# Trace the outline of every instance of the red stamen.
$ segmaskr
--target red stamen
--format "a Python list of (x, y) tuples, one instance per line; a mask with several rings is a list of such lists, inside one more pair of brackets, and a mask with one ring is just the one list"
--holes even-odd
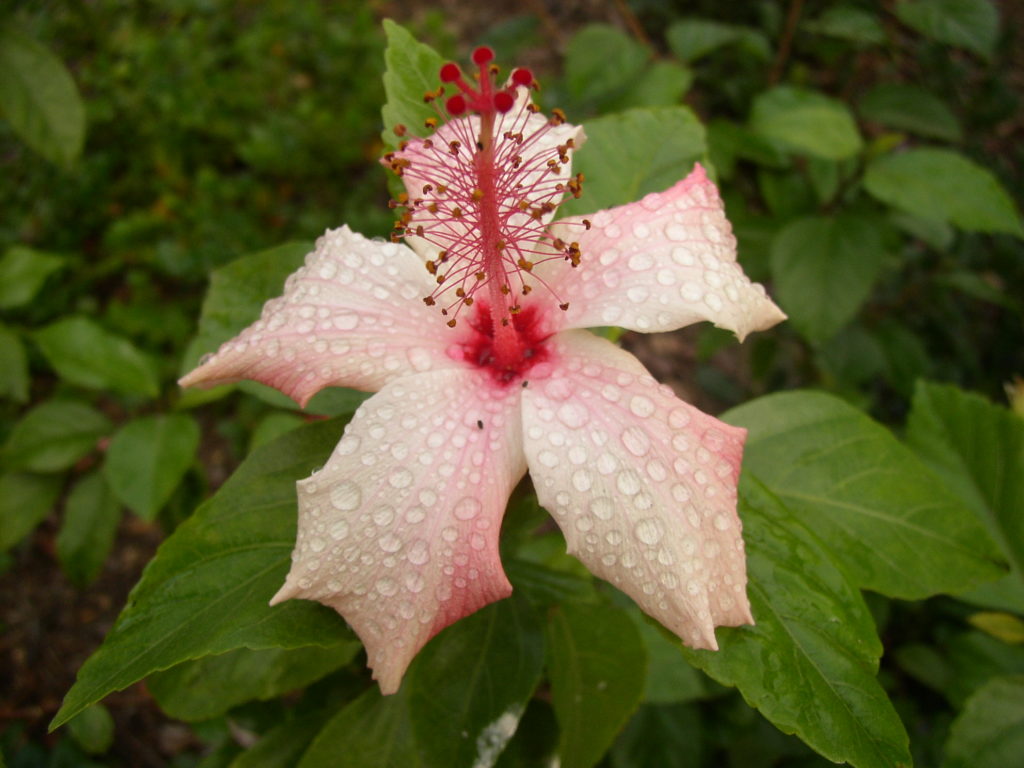
[(462, 114), (467, 110), (467, 106), (464, 96), (457, 94), (449, 98), (446, 104), (446, 108), (449, 114), (453, 116), (457, 116)]
[(518, 68), (512, 72), (512, 82), (516, 85), (529, 87), (533, 84), (534, 80), (532, 72), (526, 68)]
[(451, 83), (455, 82), (461, 78), (461, 71), (457, 64), (452, 62), (448, 62), (441, 67), (440, 72), (440, 80), (445, 83)]
[(483, 66), (490, 62), (494, 59), (495, 55), (494, 51), (490, 47), (484, 46), (480, 46), (475, 49), (472, 54), (472, 61), (479, 66)]
[(495, 110), (500, 113), (507, 113), (514, 105), (514, 97), (506, 91), (500, 91), (494, 95), (493, 102)]

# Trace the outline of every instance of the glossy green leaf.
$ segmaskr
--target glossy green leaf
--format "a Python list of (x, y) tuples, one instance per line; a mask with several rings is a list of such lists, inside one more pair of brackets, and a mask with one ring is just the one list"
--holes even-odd
[(308, 685), (347, 664), (363, 646), (353, 638), (326, 647), (276, 648), (254, 650), (247, 648), (238, 648), (227, 653), (184, 662), (165, 671), (155, 673), (147, 678), (147, 688), (165, 712), (173, 717), (191, 722), (217, 717), (238, 705), (253, 700), (267, 700)]
[(693, 71), (672, 61), (655, 61), (650, 65), (613, 105), (617, 109), (640, 107), (669, 106), (678, 104), (693, 82)]
[(741, 487), (740, 507), (748, 558), (748, 593), (756, 625), (717, 630), (720, 651), (684, 650), (694, 663), (719, 682), (738, 687), (745, 699), (784, 733), (795, 733), (816, 751), (834, 762), (847, 762), (859, 768), (890, 768), (911, 765), (906, 732), (888, 697), (876, 678), (882, 647), (869, 611), (856, 587), (823, 544), (800, 524), (798, 516), (749, 473), (745, 473)]
[(398, 125), (404, 125), (414, 135), (418, 135), (423, 131), (424, 120), (438, 115), (433, 105), (424, 103), (424, 95), (437, 90), (441, 84), (438, 74), (444, 60), (433, 48), (416, 40), (404, 27), (386, 18), (383, 24), (386, 38), (384, 85), (386, 97), (386, 102), (382, 109), (383, 131), (381, 135), (384, 145), (390, 149), (396, 149), (399, 139), (393, 129)]
[(921, 136), (954, 142), (962, 139), (962, 132), (957, 119), (945, 102), (923, 89), (910, 84), (884, 83), (867, 92), (858, 103), (858, 111), (864, 119), (880, 123), (888, 127), (911, 132)]
[(267, 604), (288, 573), (296, 529), (295, 482), (323, 463), (339, 437), (344, 421), (322, 421), (292, 432), (253, 453), (224, 485), (165, 541), (133, 591), (128, 605), (98, 651), (85, 662), (52, 725), (56, 727), (92, 703), (153, 673), (191, 659), (223, 653), (241, 647), (257, 649), (331, 645), (352, 638), (344, 623), (333, 611), (308, 601), (293, 600), (270, 609)]
[(375, 684), (357, 700), (343, 708), (323, 729), (303, 756), (297, 768), (337, 768), (340, 755), (344, 755), (345, 761), (352, 766), (372, 766), (376, 768), (436, 768), (427, 761), (415, 745), (410, 719), (407, 693), (405, 688), (390, 696), (382, 697)]
[(920, 148), (877, 158), (868, 165), (864, 180), (866, 190), (880, 201), (921, 217), (947, 221), (966, 231), (999, 232), (1024, 237), (1019, 213), (1009, 195), (992, 173), (957, 152), (942, 149)]
[(153, 361), (141, 352), (129, 340), (108, 331), (89, 318), (79, 316), (61, 319), (34, 333), (33, 338), (60, 377), (73, 384), (92, 389), (103, 390), (110, 389), (127, 394), (138, 394), (155, 398), (159, 392), (159, 385)]
[(801, 218), (790, 223), (774, 237), (771, 250), (772, 272), (775, 282), (775, 297), (789, 317), (790, 322), (809, 340), (817, 342), (828, 340), (853, 317), (870, 293), (882, 267), (885, 254), (884, 231), (888, 226), (885, 220), (876, 216), (848, 213), (840, 213), (833, 216)]
[(6, 473), (0, 476), (0, 553), (7, 550), (26, 536), (44, 519), (54, 506), (63, 484), (63, 478), (52, 475), (42, 475), (27, 473)]
[(696, 162), (706, 162), (705, 130), (689, 107), (676, 106), (630, 110), (594, 119), (585, 124), (587, 141), (573, 157), (573, 170), (584, 173), (586, 180), (582, 197), (577, 200), (569, 199), (559, 209), (559, 216), (591, 213), (596, 210), (639, 200), (644, 194), (664, 190), (689, 174)]
[(673, 53), (686, 64), (704, 57), (722, 47), (737, 44), (755, 57), (766, 60), (770, 57), (770, 49), (767, 41), (761, 33), (751, 28), (704, 19), (682, 19), (673, 23), (666, 32), (666, 39)]
[(80, 154), (84, 140), (86, 123), (84, 106), (74, 82), (64, 65), (50, 50), (8, 23), (0, 25), (0, 106), (0, 113), (22, 140), (49, 161), (64, 167), (70, 166)]
[(991, 58), (999, 32), (999, 17), (995, 6), (988, 0), (904, 0), (896, 4), (895, 11), (900, 20), (920, 33), (939, 42), (968, 49), (986, 58)]
[(428, 764), (450, 768), (490, 768), (515, 732), (525, 708), (540, 679), (544, 658), (544, 645), (541, 623), (524, 599), (514, 596), (485, 608), (445, 629), (422, 650), (410, 670), (408, 698), (414, 735), (421, 754)]
[(752, 108), (750, 126), (754, 132), (766, 139), (778, 142), (795, 152), (836, 160), (853, 156), (862, 149), (862, 141), (851, 113), (844, 103), (817, 92), (792, 86), (779, 86), (757, 95)]
[(289, 243), (270, 249), (243, 256), (213, 271), (200, 315), (197, 335), (190, 346), (181, 369), (182, 375), (192, 369), (203, 355), (215, 352), (221, 344), (230, 339), (258, 318), (265, 302), (281, 294), (286, 277), (303, 265), (305, 255), (313, 249), (313, 243), (303, 241)]
[(624, 611), (607, 605), (576, 605), (569, 603), (551, 611), (547, 630), (548, 648), (547, 666), (551, 685), (551, 699), (560, 728), (559, 752), (561, 768), (588, 768), (596, 764), (611, 745), (621, 728), (640, 702), (645, 682), (647, 662), (643, 643), (633, 622)]
[(817, 18), (801, 25), (808, 31), (867, 45), (882, 45), (885, 41), (885, 32), (877, 15), (866, 10), (850, 5), (834, 5), (825, 9)]
[(744, 468), (756, 474), (799, 520), (816, 533), (859, 585), (892, 597), (918, 599), (939, 593), (957, 593), (1003, 574), (995, 546), (971, 510), (948, 492), (929, 469), (883, 427), (843, 401), (822, 393), (806, 391), (781, 393), (760, 398), (727, 413), (727, 422), (750, 429), (744, 457)]
[(128, 422), (114, 436), (108, 449), (103, 467), (104, 474), (117, 498), (143, 519), (152, 520), (166, 503), (193, 461), (199, 445), (200, 433), (198, 424), (185, 413), (144, 417)]
[(685, 702), (703, 698), (708, 695), (708, 686), (706, 678), (685, 660), (680, 640), (648, 618), (647, 620), (638, 609), (630, 612), (643, 641), (648, 661), (648, 666), (643, 697), (644, 703), (659, 704), (669, 704)]
[(946, 746), (946, 753), (942, 768), (1003, 768), (1024, 763), (1024, 676), (1019, 675), (992, 679), (968, 700), (964, 709), (953, 723)]
[(29, 304), (36, 296), (48, 277), (63, 267), (65, 263), (62, 257), (18, 245), (8, 248), (0, 262), (0, 309), (9, 309)]
[(312, 713), (304, 712), (277, 724), (263, 735), (256, 744), (234, 759), (228, 768), (294, 768), (312, 741), (324, 726), (331, 715), (335, 714), (334, 709), (321, 709)]
[(62, 523), (56, 542), (57, 554), (62, 568), (72, 582), (81, 587), (87, 586), (97, 578), (113, 544), (121, 514), (121, 508), (100, 472), (93, 472), (78, 480), (69, 494), (65, 505)]
[(662, 705), (644, 704), (633, 716), (611, 750), (611, 768), (700, 768), (704, 750), (699, 711), (694, 706), (680, 704)]
[(88, 754), (101, 754), (109, 750), (113, 743), (115, 726), (113, 718), (108, 710), (101, 704), (94, 704), (86, 709), (68, 723), (69, 732), (76, 743)]
[(108, 434), (112, 428), (110, 421), (100, 412), (82, 402), (70, 400), (52, 400), (41, 404), (32, 409), (15, 424), (3, 449), (4, 464), (11, 469), (22, 469), (39, 472), (53, 472), (65, 470), (96, 448), (98, 440)]

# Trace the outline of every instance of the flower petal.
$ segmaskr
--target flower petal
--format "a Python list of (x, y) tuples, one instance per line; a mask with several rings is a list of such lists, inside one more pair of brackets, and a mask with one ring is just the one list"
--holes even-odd
[(325, 467), (299, 484), (299, 530), (290, 573), (272, 603), (296, 597), (316, 600), (337, 610), (352, 626), (365, 644), (369, 662), (384, 694), (395, 692), (408, 665), (419, 649), (443, 627), (512, 592), (499, 560), (498, 535), (510, 490), (525, 472), (519, 414), (519, 387), (497, 388), (485, 373), (466, 369), (429, 372), (391, 382), (359, 408)]
[(369, 240), (346, 227), (326, 232), (317, 242), (316, 250), (307, 256), (305, 265), (287, 279), (284, 295), (266, 303), (260, 319), (222, 346), (217, 353), (179, 381), (183, 386), (220, 384), (243, 379), (253, 379), (275, 387), (303, 405), (319, 390), (328, 386), (345, 386), (365, 390), (376, 390), (392, 379), (410, 373), (459, 365), (443, 353), (450, 340), (444, 332), (448, 330), (420, 300), (432, 290), (431, 280), (411, 250), (403, 245)]
[[(662, 193), (650, 193), (639, 202), (608, 209), (589, 216), (558, 220), (550, 228), (552, 234), (568, 242), (578, 241), (583, 259), (575, 271), (559, 263), (546, 278), (560, 299), (570, 305), (562, 320), (564, 329), (614, 325), (642, 332), (669, 331), (706, 319), (737, 334), (741, 340), (751, 331), (766, 329), (786, 318), (772, 302), (761, 285), (750, 282), (736, 262), (736, 242), (716, 188), (699, 164), (688, 177)], [(584, 229), (583, 218), (592, 222), (589, 230)]]
[(632, 355), (589, 333), (571, 330), (556, 337), (552, 357), (561, 361), (544, 381), (531, 380), (523, 395), (524, 450), (540, 503), (552, 513), (567, 539), (569, 552), (580, 558), (590, 570), (629, 594), (647, 612), (693, 647), (717, 649), (713, 627), (752, 623), (745, 591), (746, 571), (740, 520), (736, 512), (736, 490), (745, 431), (723, 423), (679, 400), (667, 387), (658, 384)]

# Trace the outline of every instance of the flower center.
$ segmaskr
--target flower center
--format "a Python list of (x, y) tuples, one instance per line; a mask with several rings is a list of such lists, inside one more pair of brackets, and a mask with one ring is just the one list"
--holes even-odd
[(496, 384), (509, 385), (524, 378), (527, 372), (535, 365), (547, 359), (548, 353), (545, 343), (550, 334), (545, 330), (541, 312), (536, 304), (530, 304), (512, 317), (508, 328), (515, 334), (520, 354), (512, 360), (502, 360), (497, 349), (497, 339), (493, 317), (485, 301), (481, 301), (473, 309), (467, 323), (468, 331), (464, 331), (461, 340), (451, 347), (450, 354), (476, 367), (489, 371)]
[[(458, 89), (438, 112), (445, 124), (431, 118), (425, 126), (436, 131), (430, 138), (403, 143), (398, 151), (384, 159), (403, 179), (408, 193), (391, 202), (392, 207), (403, 209), (392, 238), (406, 237), (426, 259), (425, 265), (438, 286), (424, 301), (437, 306), (453, 328), (462, 309), (482, 300), (490, 316), (491, 354), (499, 364), (512, 371), (526, 358), (525, 342), (514, 318), (522, 311), (521, 300), (536, 287), (549, 287), (533, 267), (548, 260), (563, 260), (576, 267), (581, 257), (578, 245), (550, 236), (545, 227), (564, 195), (580, 196), (582, 175), (570, 176), (570, 154), (574, 146), (573, 132), (558, 109), (550, 120), (541, 117), (525, 91), (535, 83), (529, 70), (516, 68), (505, 86), (497, 86), (498, 68), (491, 63), (495, 54), (488, 48), (476, 48), (472, 57), (479, 70), (472, 86), (455, 63), (447, 63), (440, 69), (440, 81)], [(424, 98), (435, 105), (444, 94), (444, 85)], [(397, 125), (396, 132), (403, 136), (407, 129)]]

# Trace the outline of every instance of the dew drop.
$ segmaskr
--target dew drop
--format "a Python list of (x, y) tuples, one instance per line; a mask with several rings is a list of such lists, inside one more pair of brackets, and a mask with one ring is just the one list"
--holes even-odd
[(658, 543), (664, 534), (664, 528), (661, 522), (655, 518), (646, 518), (639, 521), (634, 528), (634, 534), (638, 540), (647, 545), (654, 545)]
[(616, 486), (620, 493), (629, 496), (633, 496), (641, 490), (641, 484), (637, 473), (632, 470), (627, 469), (620, 472), (616, 478)]
[(589, 419), (589, 415), (584, 407), (575, 403), (565, 403), (557, 410), (556, 415), (559, 420), (566, 426), (574, 429), (579, 428), (585, 425)]
[(326, 545), (325, 541), (319, 537), (314, 537), (310, 539), (309, 544), (310, 549), (314, 552), (319, 552), (323, 551)]
[(388, 505), (383, 505), (374, 510), (372, 517), (373, 521), (376, 525), (381, 527), (389, 525), (393, 521), (395, 512), (394, 508)]
[(377, 592), (386, 597), (395, 595), (398, 590), (398, 586), (396, 582), (388, 578), (384, 578), (377, 581), (376, 586)]
[(402, 543), (400, 539), (395, 535), (391, 533), (387, 533), (378, 540), (378, 544), (381, 550), (388, 553), (394, 553), (401, 549)]
[(388, 478), (388, 482), (393, 488), (400, 489), (408, 487), (411, 484), (413, 477), (410, 471), (403, 468), (399, 468), (392, 472)]
[(589, 505), (589, 511), (600, 520), (605, 521), (611, 519), (614, 514), (615, 508), (614, 502), (608, 497), (601, 496), (593, 499)]
[(635, 415), (642, 418), (648, 417), (654, 412), (655, 408), (654, 404), (650, 399), (643, 395), (634, 395), (631, 399), (629, 405), (630, 411)]
[(461, 520), (470, 520), (477, 516), (482, 509), (481, 502), (472, 497), (465, 497), (455, 504), (453, 512), (455, 517)]
[(627, 450), (635, 456), (641, 457), (647, 454), (650, 448), (650, 440), (646, 432), (643, 428), (636, 426), (630, 426), (624, 430), (621, 436), (622, 441)]
[(408, 551), (407, 556), (409, 562), (415, 565), (422, 565), (428, 562), (429, 558), (429, 546), (426, 541), (419, 539), (412, 543)]
[(587, 469), (577, 469), (572, 476), (572, 483), (574, 488), (581, 493), (589, 490), (592, 486), (592, 475)]
[(357, 509), (360, 505), (362, 501), (361, 488), (352, 481), (344, 481), (332, 487), (329, 493), (332, 505), (336, 509), (340, 511), (351, 511)]
[(559, 463), (559, 458), (557, 454), (549, 450), (542, 450), (538, 455), (538, 459), (543, 466), (550, 468), (555, 468)]
[(338, 520), (331, 524), (328, 530), (329, 535), (335, 540), (341, 540), (348, 536), (349, 530), (349, 524), (344, 520)]

